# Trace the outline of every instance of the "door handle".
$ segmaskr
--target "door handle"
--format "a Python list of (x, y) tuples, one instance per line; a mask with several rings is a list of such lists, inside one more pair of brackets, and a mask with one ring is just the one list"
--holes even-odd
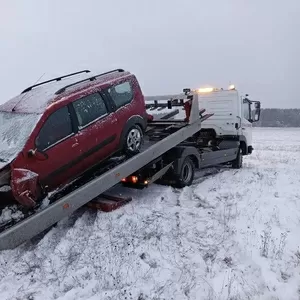
[(112, 120), (112, 124), (118, 123), (117, 122), (118, 120), (116, 118)]
[(242, 122), (242, 121), (241, 117), (237, 116), (237, 118), (239, 121), (239, 122), (236, 129), (237, 129), (241, 128)]

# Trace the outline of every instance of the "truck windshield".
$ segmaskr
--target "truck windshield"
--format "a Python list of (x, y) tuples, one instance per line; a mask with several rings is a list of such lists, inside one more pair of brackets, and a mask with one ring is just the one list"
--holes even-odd
[(15, 158), (16, 155), (21, 151), (25, 144), (29, 136), (33, 130), (40, 117), (40, 114), (29, 114), (10, 112), (4, 112), (0, 111), (0, 162), (8, 162)]

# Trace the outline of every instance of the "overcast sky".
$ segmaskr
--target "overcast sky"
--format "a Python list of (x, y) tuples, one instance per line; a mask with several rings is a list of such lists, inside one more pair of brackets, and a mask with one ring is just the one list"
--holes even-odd
[(100, 72), (119, 67), (127, 69), (136, 74), (146, 95), (181, 92), (184, 87), (194, 88), (208, 84), (218, 87), (227, 87), (230, 82), (235, 84), (242, 93), (249, 93), (252, 99), (261, 101), (263, 107), (300, 107), (300, 98), (297, 92), (299, 81), (300, 59), (300, 0), (180, 0), (110, 0), (106, 1), (92, 0), (0, 0), (0, 80), (1, 90), (0, 103), (5, 101), (36, 81), (45, 73), (43, 80), (52, 77), (86, 68)]

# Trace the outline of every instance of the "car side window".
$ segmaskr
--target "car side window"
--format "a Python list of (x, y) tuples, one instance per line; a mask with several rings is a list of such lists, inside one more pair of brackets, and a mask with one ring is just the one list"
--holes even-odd
[(35, 142), (36, 146), (39, 150), (44, 150), (60, 141), (64, 139), (73, 133), (72, 124), (70, 114), (67, 106), (66, 106), (59, 109), (50, 115), (44, 124), (39, 133), (37, 137)]
[(107, 115), (108, 111), (105, 102), (99, 93), (96, 93), (89, 95), (79, 99), (73, 102), (73, 105), (78, 119), (79, 125), (79, 127), (83, 127), (87, 125), (95, 120), (104, 116)]
[(117, 109), (131, 102), (133, 98), (133, 91), (130, 82), (126, 82), (119, 84), (108, 89), (108, 91), (115, 104)]

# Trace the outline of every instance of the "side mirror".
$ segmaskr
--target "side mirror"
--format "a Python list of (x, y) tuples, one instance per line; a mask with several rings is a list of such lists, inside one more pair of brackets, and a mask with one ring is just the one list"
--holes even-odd
[(259, 121), (260, 117), (261, 105), (259, 101), (254, 101), (252, 102), (254, 105), (254, 112), (253, 110), (254, 117), (252, 122), (256, 122)]
[(184, 88), (183, 91), (184, 94), (186, 95), (190, 93), (191, 91), (191, 89), (189, 88)]
[(30, 158), (35, 157), (36, 159), (41, 161), (46, 160), (48, 159), (48, 155), (44, 152), (40, 150), (36, 149), (30, 149), (28, 152), (28, 157)]

